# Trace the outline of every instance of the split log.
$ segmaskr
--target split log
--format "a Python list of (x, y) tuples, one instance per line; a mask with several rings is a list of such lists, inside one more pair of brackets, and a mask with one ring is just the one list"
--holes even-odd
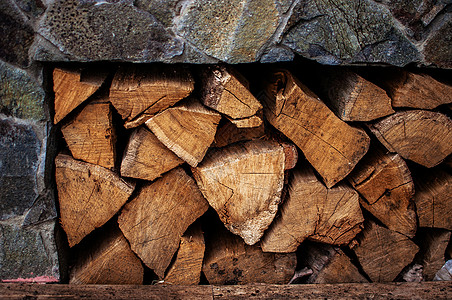
[(55, 158), (56, 170), (56, 182), (57, 186), (61, 220), (62, 226), (68, 237), (69, 246), (71, 247), (78, 243), (93, 230), (101, 226), (114, 216), (125, 203), (134, 190), (135, 184), (122, 179), (115, 173), (102, 167), (75, 160), (71, 156), (60, 154)]
[(417, 220), (413, 202), (414, 190), (414, 184), (412, 180), (410, 171), (404, 160), (398, 154), (385, 152), (379, 145), (372, 145), (370, 150), (366, 155), (357, 165), (348, 178), (353, 187), (361, 194), (360, 202), (363, 207), (378, 219), (391, 230), (396, 231), (410, 237), (414, 237), (417, 227)]
[(103, 235), (97, 239), (95, 243), (88, 247), (90, 248), (82, 249), (83, 253), (77, 257), (76, 264), (71, 270), (69, 284), (133, 284), (137, 285), (143, 283), (143, 276), (144, 270), (141, 262), (137, 256), (133, 253), (126, 239), (118, 228), (109, 228), (108, 232), (103, 232)]
[(257, 99), (253, 96), (249, 90), (249, 85), (246, 79), (235, 70), (229, 66), (223, 66), (208, 66), (201, 74), (201, 101), (207, 106), (219, 112), (228, 116), (233, 119), (241, 119), (250, 117), (256, 114), (258, 110), (262, 109), (262, 106)]
[(446, 261), (445, 258), (445, 254), (451, 235), (450, 231), (440, 229), (422, 228), (417, 235), (417, 239), (419, 240), (420, 244), (420, 250), (418, 254), (414, 260), (423, 266), (423, 276), (425, 280), (429, 281), (433, 280), (437, 272), (439, 271)]
[(414, 200), (416, 204), (418, 218), (419, 218), (419, 227), (429, 227), (442, 228), (452, 230), (452, 176), (450, 173), (438, 168), (428, 170), (423, 170), (413, 175), (416, 192), (414, 196)]
[(132, 132), (129, 139), (121, 165), (121, 176), (130, 177), (152, 181), (159, 177), (164, 173), (182, 164), (184, 161), (178, 157), (170, 150), (161, 143), (153, 133), (143, 127), (139, 127)]
[(287, 71), (281, 71), (273, 74), (266, 84), (260, 98), (264, 105), (264, 112), (266, 117), (273, 126), (284, 134), (300, 148), (308, 160), (322, 177), (327, 187), (331, 187), (347, 176), (368, 150), (370, 139), (363, 130), (350, 126), (335, 116), (333, 112), (312, 92)]
[(358, 269), (350, 259), (340, 248), (325, 244), (311, 242), (303, 243), (299, 256), (300, 258), (299, 266), (306, 267), (312, 270), (312, 274), (303, 283), (313, 284), (332, 283), (349, 283), (353, 282), (360, 283), (364, 283), (369, 281), (361, 274)]
[(369, 220), (365, 225), (362, 235), (359, 239), (359, 245), (353, 249), (356, 254), (361, 265), (364, 271), (373, 282), (388, 282), (393, 281), (400, 272), (412, 261), (419, 249), (409, 238), (401, 234), (382, 227)]
[(229, 120), (239, 128), (253, 128), (261, 126), (263, 123), (262, 116), (253, 115), (253, 116), (246, 118), (236, 119), (228, 118)]
[(438, 164), (452, 153), (452, 121), (446, 116), (440, 113), (420, 110), (413, 110), (409, 111), (401, 111), (368, 125), (370, 129), (385, 147), (392, 152), (396, 152), (402, 157), (413, 161), (426, 167), (430, 168)]
[(296, 257), (295, 253), (282, 254), (272, 253), (265, 253), (256, 245), (252, 246), (246, 245), (240, 237), (233, 235), (223, 228), (219, 227), (213, 234), (208, 235), (206, 239), (206, 252), (203, 267), (203, 271), (210, 284), (215, 285), (245, 284), (254, 283), (283, 284), (288, 283), (294, 273), (296, 265)]
[(65, 140), (74, 158), (90, 163), (99, 165), (109, 169), (115, 167), (116, 153), (116, 135), (114, 126), (112, 120), (112, 111), (110, 103), (98, 103), (94, 102), (89, 104), (81, 110), (75, 118), (64, 124), (61, 129)]
[(53, 72), (53, 82), (54, 84), (53, 89), (55, 93), (54, 110), (55, 108), (54, 124), (58, 123), (68, 114), (97, 91), (105, 80), (108, 74), (103, 72), (83, 72), (82, 70), (74, 69), (73, 70), (65, 69), (55, 68)]
[(146, 126), (150, 129), (163, 144), (191, 166), (196, 167), (199, 162), (203, 159), (215, 136), (216, 130), (221, 118), (220, 114), (206, 108), (195, 99), (191, 99), (190, 101), (175, 107), (169, 108), (153, 117), (146, 122)]
[(247, 244), (252, 245), (259, 241), (265, 230), (271, 223), (277, 211), (284, 182), (284, 163), (285, 159), (283, 149), (277, 142), (256, 140), (234, 145), (219, 149), (212, 149), (200, 165), (196, 168), (191, 169), (201, 191), (209, 203), (217, 212), (221, 220), (230, 231), (242, 237)]
[(344, 183), (329, 189), (319, 181), (310, 167), (305, 166), (295, 170), (289, 185), (288, 196), (281, 205), (280, 216), (275, 219), (273, 223), (265, 234), (260, 244), (264, 252), (294, 252), (303, 241), (307, 238), (321, 242), (338, 245), (347, 244), (361, 231), (361, 225), (364, 220), (359, 206), (358, 193)]
[(224, 124), (220, 124), (215, 135), (214, 142), (213, 146), (218, 147), (224, 147), (230, 144), (242, 141), (246, 141), (255, 139), (259, 139), (265, 135), (265, 127), (263, 123), (260, 126), (251, 128), (240, 128), (231, 122), (227, 120)]
[(207, 210), (208, 204), (202, 196), (194, 181), (182, 168), (178, 167), (165, 174), (154, 182), (145, 184), (132, 201), (125, 205), (118, 219), (120, 228), (129, 242), (133, 251), (139, 256), (145, 265), (152, 269), (162, 279), (169, 264), (180, 243), (181, 237), (190, 225)]
[(138, 66), (135, 65), (131, 66), (121, 66), (115, 74), (110, 90), (110, 96), (111, 102), (126, 122), (126, 128), (136, 127), (144, 123), (151, 117), (157, 113), (173, 105), (177, 102), (187, 97), (194, 90), (194, 81), (188, 69), (184, 67), (172, 65), (148, 65)]
[(178, 251), (174, 261), (170, 266), (164, 280), (164, 284), (189, 285), (196, 285), (199, 283), (200, 279), (203, 261), (205, 249), (205, 243), (202, 229), (199, 224), (192, 224), (182, 237)]

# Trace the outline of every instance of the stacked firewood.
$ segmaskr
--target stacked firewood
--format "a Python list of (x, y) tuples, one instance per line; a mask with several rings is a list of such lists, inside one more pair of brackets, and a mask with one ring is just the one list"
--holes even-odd
[(193, 66), (151, 64), (147, 65), (120, 65), (111, 72), (102, 72), (93, 68), (55, 68), (53, 72), (54, 106), (54, 123), (60, 126), (64, 143), (54, 161), (61, 223), (73, 253), (69, 283), (126, 284), (142, 284), (145, 273), (166, 284), (199, 284), (201, 279), (211, 284), (380, 282), (399, 280), (430, 280), (451, 254), (451, 247), (447, 250), (452, 228), (452, 209), (450, 159), (452, 148), (452, 123), (448, 115), (452, 98), (452, 87), (426, 74), (397, 70), (384, 70), (383, 75), (362, 74), (353, 69), (317, 67), (304, 82), (300, 81), (299, 70), (269, 70), (269, 66), (254, 67), (252, 85), (237, 70), (227, 65)]

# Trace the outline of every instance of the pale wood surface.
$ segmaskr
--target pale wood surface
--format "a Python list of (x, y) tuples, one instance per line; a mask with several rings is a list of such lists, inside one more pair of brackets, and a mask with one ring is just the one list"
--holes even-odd
[(268, 78), (260, 97), (264, 105), (264, 112), (267, 119), (272, 125), (295, 143), (301, 150), (312, 165), (322, 177), (328, 187), (332, 187), (347, 175), (368, 150), (370, 139), (362, 129), (352, 127), (341, 120), (312, 92), (287, 71), (280, 71), (273, 74)]
[(449, 243), (451, 235), (451, 231), (441, 229), (423, 228), (417, 235), (417, 239), (419, 240), (420, 244), (420, 251), (415, 259), (416, 262), (422, 264), (423, 268), (423, 276), (424, 280), (430, 281), (434, 278), (436, 274), (446, 262), (445, 257), (446, 249)]
[(265, 127), (263, 123), (260, 126), (251, 128), (238, 128), (236, 125), (229, 121), (227, 121), (218, 127), (214, 140), (213, 146), (218, 147), (223, 147), (233, 143), (262, 138), (265, 134)]
[(208, 204), (202, 195), (193, 179), (180, 167), (178, 167), (165, 174), (154, 182), (143, 185), (135, 197), (130, 202), (126, 204), (118, 218), (120, 228), (129, 242), (132, 249), (148, 267), (152, 269), (163, 280), (165, 271), (170, 263), (173, 255), (178, 249), (181, 237), (188, 227), (191, 224), (207, 210)]
[(362, 206), (377, 218), (390, 229), (411, 237), (415, 235), (417, 227), (417, 219), (413, 201), (414, 191), (414, 185), (410, 171), (404, 160), (397, 154), (388, 152), (377, 144), (373, 144), (371, 148), (364, 158), (359, 162), (348, 178), (349, 181), (352, 185), (361, 195), (360, 202)]
[(411, 110), (407, 111), (400, 111), (394, 114), (379, 120), (369, 125), (372, 132), (389, 151), (396, 152), (405, 159), (409, 159), (426, 167), (430, 168), (438, 164), (452, 153), (452, 122), (446, 115), (435, 112), (420, 110)]
[(164, 173), (185, 162), (177, 156), (159, 141), (155, 135), (144, 127), (140, 127), (131, 132), (121, 165), (121, 176), (137, 178), (151, 181), (159, 177)]
[(277, 211), (284, 182), (284, 150), (277, 142), (257, 140), (233, 145), (219, 149), (212, 149), (200, 165), (196, 168), (191, 169), (201, 191), (209, 203), (217, 212), (221, 220), (230, 231), (241, 236), (247, 244), (251, 245), (259, 241), (264, 231), (271, 223)]
[(263, 123), (262, 116), (253, 115), (253, 116), (245, 118), (237, 119), (228, 118), (231, 122), (235, 124), (238, 128), (253, 128), (261, 126)]
[(173, 151), (176, 155), (188, 163), (190, 166), (195, 167), (203, 158), (214, 139), (217, 127), (221, 119), (221, 115), (214, 111), (206, 108), (195, 99), (190, 99), (190, 101), (168, 109), (156, 115), (147, 121), (146, 125), (166, 147)]
[(69, 246), (71, 247), (78, 243), (88, 234), (95, 229), (101, 226), (111, 218), (123, 206), (130, 196), (135, 188), (135, 184), (124, 180), (115, 173), (109, 170), (99, 166), (75, 160), (71, 156), (60, 154), (55, 159), (56, 169), (55, 173), (60, 211), (60, 222), (68, 237)]

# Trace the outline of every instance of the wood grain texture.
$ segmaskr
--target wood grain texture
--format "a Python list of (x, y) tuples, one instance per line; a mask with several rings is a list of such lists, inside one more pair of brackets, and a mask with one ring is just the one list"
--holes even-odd
[(393, 281), (403, 268), (413, 261), (413, 259), (420, 248), (413, 243), (410, 239), (403, 235), (380, 226), (371, 221), (367, 221), (361, 237), (359, 239), (359, 245), (353, 249), (356, 254), (361, 265), (364, 271), (373, 282), (388, 282)]
[(55, 125), (59, 122), (68, 114), (97, 91), (107, 77), (108, 73), (99, 72), (88, 74), (82, 74), (82, 70), (78, 69), (67, 69), (55, 68), (53, 72), (53, 89), (55, 93), (54, 107), (55, 111), (54, 120)]
[(112, 168), (115, 166), (116, 154), (116, 134), (112, 118), (112, 112), (110, 103), (90, 103), (72, 119), (65, 123), (61, 128), (65, 140), (74, 158), (80, 160), (101, 166), (107, 168)]
[(237, 119), (228, 118), (231, 122), (235, 124), (238, 128), (253, 128), (261, 126), (263, 123), (262, 116), (253, 115), (253, 116), (245, 118)]
[(208, 204), (200, 192), (194, 180), (179, 166), (153, 182), (143, 185), (134, 199), (125, 205), (118, 218), (119, 227), (129, 242), (133, 251), (139, 256), (145, 265), (152, 269), (163, 280), (165, 272), (179, 246), (181, 237), (188, 227), (191, 224), (207, 210)]
[(414, 185), (410, 171), (404, 160), (397, 154), (388, 152), (377, 144), (373, 144), (371, 148), (364, 158), (359, 162), (348, 178), (349, 181), (352, 185), (361, 195), (360, 202), (363, 207), (372, 214), (391, 230), (396, 231), (410, 237), (414, 237), (417, 227), (417, 219), (413, 201), (414, 191)]
[(363, 130), (350, 126), (335, 116), (333, 112), (311, 91), (288, 72), (283, 70), (272, 74), (267, 79), (260, 97), (261, 101), (264, 105), (264, 112), (267, 119), (272, 125), (295, 143), (301, 150), (307, 159), (322, 177), (327, 187), (331, 187), (347, 176), (357, 163), (368, 150), (370, 139)]
[(429, 281), (433, 280), (436, 274), (446, 262), (445, 256), (446, 250), (450, 240), (451, 236), (451, 231), (440, 229), (422, 228), (417, 235), (418, 240), (420, 245), (420, 251), (416, 256), (415, 261), (423, 266), (423, 279)]
[(220, 114), (206, 108), (195, 99), (191, 100), (175, 107), (170, 108), (158, 114), (147, 121), (146, 125), (156, 136), (163, 144), (191, 166), (195, 167), (203, 158), (214, 139), (217, 127), (221, 118)]
[(71, 247), (78, 243), (88, 234), (95, 229), (101, 226), (111, 218), (125, 203), (133, 192), (135, 185), (134, 183), (121, 179), (117, 174), (109, 170), (99, 166), (75, 160), (71, 156), (60, 154), (55, 159), (56, 170), (55, 173), (60, 211), (60, 218), (61, 224), (68, 237), (69, 246)]
[(277, 142), (260, 140), (236, 144), (220, 149), (212, 149), (200, 165), (196, 168), (192, 168), (193, 174), (200, 189), (209, 203), (217, 212), (221, 220), (230, 231), (242, 237), (247, 244), (254, 245), (262, 236), (264, 231), (271, 223), (277, 211), (284, 182), (284, 154), (283, 149)]
[(187, 97), (194, 90), (194, 81), (187, 67), (172, 65), (126, 65), (119, 68), (114, 77), (110, 90), (110, 98), (112, 103), (125, 121), (129, 124), (128, 128), (141, 125), (148, 119), (157, 113), (173, 105), (177, 102)]
[(410, 110), (408, 111), (400, 111), (392, 115), (379, 120), (369, 125), (370, 129), (384, 146), (391, 152), (396, 152), (401, 156), (429, 168), (435, 166), (452, 153), (452, 121), (445, 115), (435, 112), (420, 110)]
[(182, 164), (184, 161), (178, 157), (170, 150), (159, 141), (155, 135), (144, 127), (140, 127), (131, 132), (125, 151), (121, 165), (121, 175), (127, 177), (139, 178), (140, 179), (152, 181), (159, 177), (164, 173)]
[(259, 139), (265, 135), (265, 127), (263, 123), (260, 126), (251, 128), (240, 128), (231, 122), (227, 120), (224, 124), (220, 124), (216, 132), (213, 147), (224, 147), (230, 144), (242, 141), (246, 141), (255, 139)]

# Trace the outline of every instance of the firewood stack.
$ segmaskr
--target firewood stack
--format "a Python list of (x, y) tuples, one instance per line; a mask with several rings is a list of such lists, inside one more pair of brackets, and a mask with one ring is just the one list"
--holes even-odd
[(70, 274), (70, 283), (95, 284), (142, 284), (145, 273), (166, 284), (199, 284), (201, 278), (211, 284), (290, 283), (389, 282), (401, 277), (402, 271), (421, 264), (426, 274), (419, 279), (430, 280), (451, 254), (445, 254), (452, 230), (452, 208), (450, 162), (452, 147), (452, 122), (448, 116), (452, 97), (452, 87), (427, 75), (394, 69), (383, 76), (366, 76), (345, 68), (320, 68), (311, 74), (316, 86), (309, 87), (297, 78), (294, 71), (260, 66), (261, 70), (254, 72), (252, 85), (234, 68), (224, 65), (190, 67), (179, 65), (121, 65), (110, 74), (86, 69), (55, 68), (53, 72), (55, 99), (54, 123), (59, 125), (65, 142), (55, 160), (60, 221), (74, 254)]

